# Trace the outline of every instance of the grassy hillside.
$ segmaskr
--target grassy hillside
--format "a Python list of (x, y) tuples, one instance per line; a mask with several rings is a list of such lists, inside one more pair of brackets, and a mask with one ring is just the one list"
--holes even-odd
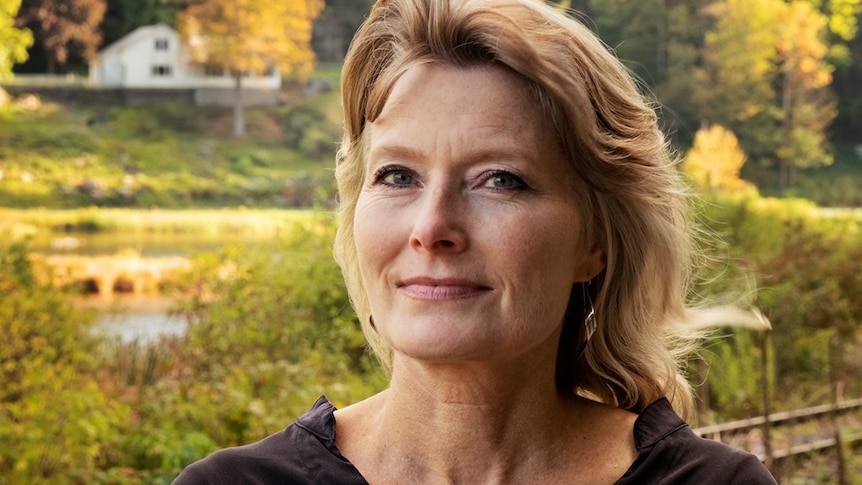
[[(24, 208), (41, 207), (54, 209), (87, 207), (178, 208), (250, 207), (271, 208), (330, 205), (335, 195), (331, 171), (341, 128), (338, 88), (338, 67), (319, 70), (315, 77), (331, 88), (313, 96), (301, 96), (299, 88), (285, 94), (290, 101), (278, 107), (247, 110), (248, 137), (234, 140), (230, 108), (200, 108), (190, 104), (166, 103), (142, 107), (114, 107), (107, 110), (27, 102), (23, 97), (0, 107), (0, 207)], [(743, 168), (743, 176), (757, 185), (763, 195), (806, 198), (824, 207), (862, 207), (862, 153), (857, 145), (836, 146), (834, 166), (797, 173), (790, 191), (779, 191), (774, 169), (751, 162)]]
[(248, 136), (242, 139), (231, 138), (232, 111), (222, 108), (200, 108), (186, 103), (168, 103), (139, 107), (114, 107), (106, 110), (64, 106), (20, 98), (0, 107), (0, 206), (24, 208), (36, 207), (69, 208), (92, 206), (108, 207), (169, 208), (245, 206), (268, 207), (302, 207), (329, 202), (334, 191), (331, 173), (335, 147), (340, 135), (340, 114), (338, 109), (337, 72), (319, 73), (333, 87), (314, 97), (293, 96), (293, 101), (277, 107), (247, 110)]

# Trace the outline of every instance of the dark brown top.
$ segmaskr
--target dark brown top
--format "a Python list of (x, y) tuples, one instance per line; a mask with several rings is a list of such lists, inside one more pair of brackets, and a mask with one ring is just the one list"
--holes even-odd
[[(316, 401), (311, 409), (284, 430), (253, 444), (224, 449), (190, 465), (174, 480), (173, 485), (236, 484), (286, 484), (367, 485), (366, 481), (355, 467), (335, 448), (335, 407), (323, 396)], [(762, 463), (753, 455), (718, 442), (697, 437), (674, 411), (666, 399), (661, 399), (648, 406), (637, 418), (634, 428), (634, 436), (638, 457), (623, 477), (616, 481), (617, 485), (650, 484), (776, 484), (775, 480)]]

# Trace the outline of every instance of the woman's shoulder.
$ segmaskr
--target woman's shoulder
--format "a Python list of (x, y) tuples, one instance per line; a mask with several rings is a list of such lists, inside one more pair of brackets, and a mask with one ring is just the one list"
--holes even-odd
[(639, 483), (696, 483), (700, 485), (733, 483), (774, 484), (775, 480), (766, 467), (753, 455), (720, 442), (703, 438), (695, 434), (674, 411), (666, 398), (653, 403), (641, 412), (635, 424), (634, 435), (638, 456), (633, 465), (618, 484)]
[(338, 451), (334, 445), (335, 432), (334, 407), (325, 397), (320, 397), (310, 410), (285, 429), (252, 444), (222, 449), (186, 467), (173, 483), (173, 485), (255, 483), (287, 483), (306, 484), (328, 483), (361, 484), (366, 483), (353, 466)]

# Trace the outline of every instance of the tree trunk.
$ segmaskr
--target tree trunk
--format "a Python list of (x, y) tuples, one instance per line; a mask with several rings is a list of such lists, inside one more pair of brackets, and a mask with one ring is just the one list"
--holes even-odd
[[(792, 132), (794, 123), (793, 116), (793, 95), (790, 76), (791, 71), (791, 67), (787, 66), (789, 61), (785, 61), (782, 70), (781, 78), (782, 88), (782, 116), (781, 123), (782, 139), (786, 148), (793, 144), (792, 137)], [(790, 187), (791, 181), (791, 172), (795, 161), (786, 159), (783, 155), (779, 155), (779, 188), (782, 194)]]
[(234, 72), (235, 79), (234, 100), (234, 114), (233, 135), (236, 137), (243, 137), (245, 133), (244, 107), (242, 85), (242, 72)]
[(56, 64), (57, 66), (56, 57), (56, 52), (53, 50), (46, 50), (46, 73), (53, 76), (56, 72)]

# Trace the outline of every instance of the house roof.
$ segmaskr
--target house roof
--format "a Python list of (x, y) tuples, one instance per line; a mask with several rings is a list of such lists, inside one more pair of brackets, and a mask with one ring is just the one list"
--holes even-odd
[(165, 23), (158, 23), (137, 28), (98, 52), (96, 58), (109, 54), (120, 52), (126, 48), (138, 42), (160, 34), (171, 33), (176, 35), (176, 31)]

